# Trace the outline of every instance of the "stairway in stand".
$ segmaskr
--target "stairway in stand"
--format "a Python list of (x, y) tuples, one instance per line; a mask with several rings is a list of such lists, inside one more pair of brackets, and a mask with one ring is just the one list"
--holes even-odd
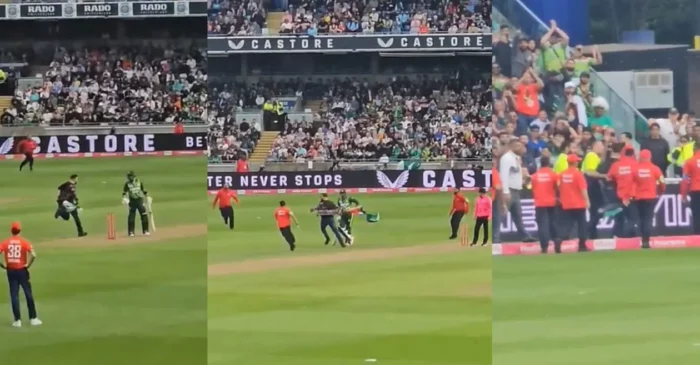
[(323, 101), (321, 100), (306, 100), (305, 103), (305, 107), (306, 109), (310, 109), (313, 113), (318, 113), (320, 110), (323, 103)]
[(279, 34), (280, 26), (284, 17), (284, 12), (269, 12), (266, 20), (267, 24), (268, 33), (273, 36)]
[(11, 103), (12, 97), (10, 96), (0, 96), (0, 113), (5, 109), (7, 109), (11, 107)]
[(254, 151), (248, 160), (252, 163), (264, 163), (266, 160), (276, 138), (279, 134), (279, 132), (273, 131), (263, 131), (261, 137), (256, 146)]

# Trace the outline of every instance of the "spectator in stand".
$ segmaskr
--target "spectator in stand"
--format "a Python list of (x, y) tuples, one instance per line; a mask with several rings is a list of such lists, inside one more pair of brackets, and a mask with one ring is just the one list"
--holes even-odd
[(540, 111), (539, 94), (544, 86), (544, 82), (540, 79), (532, 68), (529, 68), (523, 75), (513, 86), (515, 93), (515, 109), (518, 114), (516, 130), (516, 135), (519, 136), (526, 134), (531, 122), (536, 119)]
[(264, 8), (260, 6), (260, 2), (253, 0), (210, 0), (209, 5), (207, 30), (209, 35), (243, 36), (262, 35), (262, 29), (266, 27), (266, 20), (267, 14)]
[(177, 49), (133, 46), (125, 47), (112, 47), (108, 45), (100, 48), (72, 49), (58, 48), (44, 76), (43, 85), (16, 91), (4, 121), (11, 119), (13, 123), (47, 125), (106, 123), (118, 124), (164, 122), (202, 122), (206, 112), (207, 89), (206, 84), (206, 57), (202, 48)]
[(183, 124), (179, 121), (177, 121), (174, 128), (173, 134), (184, 134), (184, 128)]
[[(380, 83), (373, 85), (356, 82), (330, 85), (322, 110), (313, 121), (305, 119), (289, 121), (284, 131), (276, 140), (270, 153), (270, 159), (275, 161), (340, 160), (375, 160), (386, 156), (395, 161), (408, 161), (415, 164), (424, 161), (460, 158), (491, 159), (491, 128), (487, 125), (491, 112), (490, 93), (486, 80), (479, 80), (470, 86), (453, 79), (431, 80), (422, 85), (408, 79), (402, 79), (388, 85)], [(437, 97), (432, 90), (441, 90)]]
[(491, 31), (491, 0), (458, 1), (454, 0), (438, 0), (429, 2), (407, 1), (390, 1), (377, 3), (360, 0), (339, 1), (335, 0), (324, 1), (314, 0), (292, 1), (280, 27), (280, 34), (305, 34), (314, 33), (325, 34), (362, 33), (404, 33), (423, 34), (440, 32), (445, 33), (482, 33)]

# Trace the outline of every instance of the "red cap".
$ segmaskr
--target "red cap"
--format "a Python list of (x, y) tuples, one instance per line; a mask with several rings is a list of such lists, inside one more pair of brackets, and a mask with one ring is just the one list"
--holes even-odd
[(651, 160), (652, 156), (652, 154), (650, 150), (646, 149), (640, 151), (640, 159), (643, 160)]
[(21, 224), (18, 222), (16, 221), (11, 224), (11, 232), (14, 233), (18, 233), (20, 230), (21, 232)]
[(575, 163), (580, 161), (580, 159), (578, 155), (574, 154), (569, 154), (567, 157), (567, 162), (571, 163)]

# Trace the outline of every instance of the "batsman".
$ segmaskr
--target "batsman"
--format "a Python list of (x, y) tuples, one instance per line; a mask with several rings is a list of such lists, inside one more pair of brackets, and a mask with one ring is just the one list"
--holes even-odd
[(136, 176), (134, 172), (130, 171), (127, 175), (127, 180), (124, 186), (122, 203), (129, 206), (128, 223), (128, 234), (130, 237), (134, 237), (135, 225), (135, 217), (137, 210), (141, 217), (142, 230), (143, 234), (147, 236), (150, 235), (149, 230), (149, 212), (147, 208), (151, 199), (147, 194), (148, 194), (140, 180)]
[(364, 212), (358, 200), (353, 197), (348, 196), (347, 192), (341, 189), (337, 205), (340, 209), (340, 213), (339, 228), (345, 231), (348, 235), (352, 235), (352, 224), (354, 213), (359, 212), (365, 213)]

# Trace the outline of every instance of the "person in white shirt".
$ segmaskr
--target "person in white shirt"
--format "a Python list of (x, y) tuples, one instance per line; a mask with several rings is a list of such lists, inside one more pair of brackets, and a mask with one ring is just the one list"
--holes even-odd
[(551, 124), (551, 121), (548, 120), (547, 112), (545, 110), (541, 110), (538, 114), (538, 117), (531, 122), (530, 125), (531, 128), (535, 126), (539, 128), (540, 131), (544, 131), (547, 126)]
[(661, 137), (665, 139), (669, 144), (670, 148), (675, 148), (678, 144), (678, 130), (680, 126), (679, 123), (679, 111), (675, 108), (671, 108), (668, 113), (668, 118), (664, 118), (658, 119), (653, 120), (654, 123), (658, 124), (660, 131)]
[[(525, 230), (522, 218), (521, 191), (523, 187), (523, 176), (521, 156), (525, 153), (525, 147), (518, 138), (512, 138), (508, 144), (508, 151), (501, 156), (499, 163), (499, 171), (501, 178), (503, 200), (507, 211), (511, 213), (511, 218), (524, 242), (535, 242), (534, 238), (529, 235)], [(501, 228), (499, 227), (494, 227), (494, 231)]]

